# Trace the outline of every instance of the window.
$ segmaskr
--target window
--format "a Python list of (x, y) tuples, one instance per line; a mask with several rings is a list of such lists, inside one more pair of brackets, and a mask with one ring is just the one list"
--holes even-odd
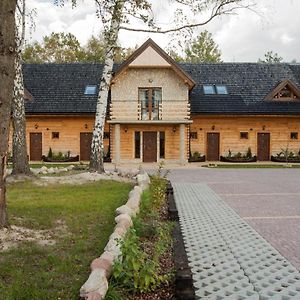
[(248, 139), (248, 132), (240, 132), (240, 139)]
[(293, 139), (298, 139), (298, 132), (291, 132), (290, 134), (290, 138)]
[(141, 106), (141, 119), (144, 120), (158, 120), (159, 118), (159, 107), (162, 100), (162, 92), (161, 88), (140, 88), (139, 91), (139, 99)]
[(204, 94), (209, 95), (215, 94), (215, 90), (213, 85), (203, 85), (203, 90)]
[(141, 143), (140, 136), (140, 132), (135, 132), (135, 158), (140, 158), (140, 147)]
[(110, 133), (108, 132), (104, 132), (104, 134), (103, 138), (105, 139), (109, 139), (110, 137)]
[(165, 132), (160, 132), (159, 134), (160, 144), (159, 143), (160, 147), (160, 158), (165, 158)]
[(52, 132), (52, 139), (59, 139), (59, 132)]
[(95, 95), (97, 90), (97, 86), (95, 85), (87, 85), (85, 88), (85, 90), (84, 94), (87, 95)]
[(217, 94), (222, 95), (226, 95), (228, 94), (227, 87), (224, 85), (216, 85), (215, 88), (216, 86), (216, 90)]
[(197, 136), (197, 132), (190, 132), (190, 139), (197, 139), (198, 137)]

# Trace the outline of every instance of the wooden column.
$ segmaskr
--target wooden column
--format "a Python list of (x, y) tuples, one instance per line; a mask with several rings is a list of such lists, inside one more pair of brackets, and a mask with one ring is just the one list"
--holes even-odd
[(186, 163), (185, 152), (186, 154), (185, 143), (185, 124), (180, 124), (180, 162), (181, 164), (185, 164)]
[(116, 164), (120, 163), (120, 124), (115, 124), (115, 146), (114, 157), (114, 161)]

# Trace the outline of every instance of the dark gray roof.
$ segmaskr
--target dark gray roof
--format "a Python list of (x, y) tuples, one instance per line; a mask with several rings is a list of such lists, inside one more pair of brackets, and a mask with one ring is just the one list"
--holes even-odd
[[(190, 93), (191, 109), (192, 113), (243, 114), (300, 114), (300, 102), (268, 102), (264, 101), (265, 96), (277, 86), (283, 80), (288, 79), (296, 84), (300, 89), (300, 79), (291, 68), (289, 64), (269, 64), (247, 63), (221, 63), (217, 64), (181, 64), (181, 67), (198, 83)], [(203, 95), (203, 84), (222, 84), (226, 85), (229, 93), (228, 95)]]
[[(278, 64), (238, 63), (198, 64), (185, 64), (178, 65), (192, 77), (197, 84), (190, 93), (191, 112), (201, 114), (300, 114), (300, 102), (289, 103), (285, 102), (268, 102), (264, 101), (265, 96), (277, 86), (282, 80), (289, 79), (300, 88), (300, 65)], [(102, 73), (103, 65), (94, 63), (74, 63), (72, 64), (25, 64), (23, 68), (25, 86), (35, 99), (26, 103), (26, 112), (31, 114), (48, 113), (95, 113), (97, 95), (87, 96), (83, 94), (86, 85), (98, 85)], [(223, 84), (227, 86), (229, 95), (203, 95), (203, 84)], [(117, 64), (114, 69), (118, 68)]]

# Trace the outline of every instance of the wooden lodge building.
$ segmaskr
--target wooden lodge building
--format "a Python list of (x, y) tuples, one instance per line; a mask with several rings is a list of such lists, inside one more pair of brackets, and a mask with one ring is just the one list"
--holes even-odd
[[(300, 65), (294, 64), (227, 63), (203, 64), (175, 63), (159, 46), (149, 39), (126, 61), (121, 65), (115, 65), (109, 100), (109, 104), (104, 137), (105, 151), (114, 163), (131, 162), (155, 162), (160, 161), (186, 163), (191, 155), (196, 151), (205, 155), (207, 161), (218, 161), (221, 155), (226, 156), (229, 150), (233, 153), (245, 153), (249, 147), (258, 160), (265, 161), (286, 147), (298, 154), (300, 147)], [(73, 63), (69, 64), (24, 64), (24, 75), (25, 87), (32, 96), (26, 103), (27, 139), (30, 161), (40, 161), (43, 154), (47, 156), (50, 146), (53, 152), (69, 152), (73, 155), (79, 155), (81, 160), (89, 160), (89, 154), (93, 128), (99, 82), (102, 72), (103, 65), (95, 63)]]

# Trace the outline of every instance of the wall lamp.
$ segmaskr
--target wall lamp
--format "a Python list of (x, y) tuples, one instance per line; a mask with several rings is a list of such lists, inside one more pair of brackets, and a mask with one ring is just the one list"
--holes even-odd
[(126, 126), (124, 129), (125, 133), (129, 132), (128, 131), (128, 128)]
[(37, 124), (34, 125), (35, 129), (38, 129), (39, 125)]
[(88, 129), (88, 124), (85, 124), (84, 127), (86, 129)]
[(262, 127), (262, 130), (265, 130), (266, 126), (264, 124)]
[(172, 130), (173, 130), (174, 134), (175, 133), (177, 129), (176, 130), (176, 126), (174, 126)]
[(213, 125), (212, 128), (212, 130), (215, 130), (215, 125)]

